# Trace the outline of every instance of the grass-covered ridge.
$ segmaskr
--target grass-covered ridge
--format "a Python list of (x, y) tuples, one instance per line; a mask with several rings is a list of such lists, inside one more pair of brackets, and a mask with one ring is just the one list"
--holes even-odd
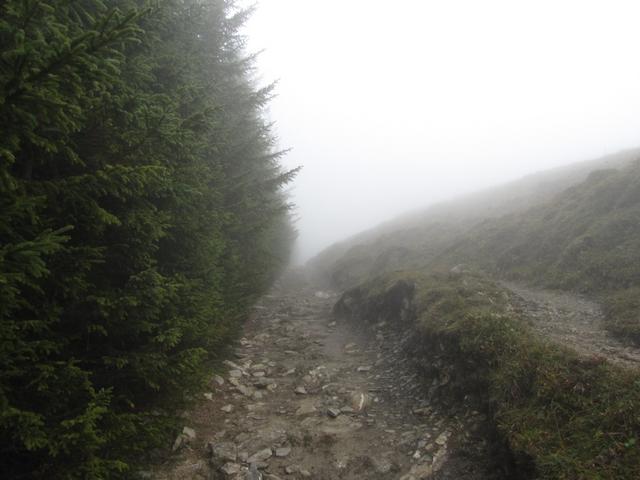
[[(464, 203), (452, 211), (449, 219), (442, 213), (428, 215), (418, 222), (408, 223), (399, 220), (383, 233), (338, 253), (338, 247), (331, 248), (316, 259), (334, 284), (341, 288), (352, 286), (371, 277), (396, 270), (419, 269), (430, 271), (447, 271), (455, 265), (464, 264), (475, 270), (482, 270), (497, 278), (515, 279), (548, 287), (585, 293), (603, 304), (607, 317), (606, 328), (620, 338), (640, 344), (640, 163), (637, 159), (632, 161), (627, 158), (612, 168), (596, 169), (576, 183), (562, 190), (544, 189), (547, 195), (535, 195), (536, 203), (500, 216), (493, 213), (506, 211), (509, 203), (518, 201), (512, 188), (509, 195), (490, 196), (492, 203), (485, 199), (486, 212), (473, 205), (468, 206), (473, 214), (465, 215)], [(595, 163), (593, 167), (607, 166)]]
[(508, 297), (498, 286), (480, 276), (428, 275), (416, 272), (396, 272), (367, 282), (347, 292), (336, 306), (336, 312), (375, 322), (380, 316), (389, 321), (406, 322), (406, 328), (415, 328), (416, 341), (422, 365), (435, 365), (424, 373), (428, 376), (447, 376), (449, 381), (440, 394), (449, 400), (462, 398), (465, 394), (474, 393), (481, 396), (498, 429), (514, 453), (529, 457), (535, 465), (537, 479), (635, 479), (640, 477), (640, 449), (637, 444), (640, 433), (640, 375), (610, 365), (597, 358), (582, 358), (573, 352), (539, 339), (509, 308)]
[(503, 185), (456, 198), (405, 214), (329, 247), (312, 259), (308, 264), (321, 276), (342, 288), (356, 285), (369, 277), (397, 269), (415, 269), (433, 262), (474, 228), (479, 227), (487, 220), (498, 219), (507, 215), (523, 215), (529, 210), (547, 203), (557, 195), (581, 183), (595, 170), (623, 168), (640, 157), (640, 151), (636, 149), (619, 152), (603, 157), (533, 174)]
[(537, 283), (556, 288), (585, 292), (603, 301), (607, 314), (607, 329), (620, 336), (640, 343), (640, 305), (638, 293), (640, 282), (640, 161), (622, 168), (595, 171), (583, 182), (559, 194), (549, 202), (520, 214), (516, 214), (485, 222), (460, 239), (439, 257), (435, 264), (445, 266), (460, 262), (478, 266), (494, 274)]

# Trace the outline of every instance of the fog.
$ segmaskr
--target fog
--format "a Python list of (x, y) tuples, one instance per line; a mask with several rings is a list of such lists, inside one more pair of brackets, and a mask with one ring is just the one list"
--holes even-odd
[(260, 0), (246, 30), (249, 51), (263, 50), (257, 65), (262, 84), (278, 80), (277, 95), (267, 113), (275, 123), (280, 147), (292, 149), (284, 161), (288, 167), (304, 166), (291, 191), (298, 218), (299, 239), (297, 261), (305, 260), (335, 241), (372, 226), (401, 212), (520, 177), (524, 174), (640, 145), (640, 63), (638, 59), (640, 6), (631, 1), (468, 1)]

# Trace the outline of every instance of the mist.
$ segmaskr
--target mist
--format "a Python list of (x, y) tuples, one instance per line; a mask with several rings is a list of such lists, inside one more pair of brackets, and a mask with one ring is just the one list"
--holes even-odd
[(262, 51), (257, 62), (261, 85), (278, 80), (276, 95), (266, 115), (274, 122), (280, 148), (292, 148), (283, 163), (288, 167), (303, 166), (290, 195), (296, 206), (298, 241), (296, 261), (305, 261), (329, 244), (409, 210), (514, 179), (526, 174), (640, 145), (640, 65), (636, 58), (640, 32), (636, 25), (640, 7), (632, 1), (551, 1), (523, 2), (503, 1), (393, 2), (366, 1), (260, 0), (246, 28), (249, 51)]

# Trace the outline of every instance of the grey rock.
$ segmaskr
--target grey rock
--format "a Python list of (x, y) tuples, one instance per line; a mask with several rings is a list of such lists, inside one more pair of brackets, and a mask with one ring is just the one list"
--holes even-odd
[(436, 438), (435, 443), (441, 446), (445, 445), (450, 435), (450, 433), (445, 431), (445, 432), (442, 433)]
[(414, 465), (411, 469), (409, 473), (412, 477), (419, 480), (424, 479), (431, 477), (433, 473), (433, 469), (432, 465), (424, 463), (426, 464), (422, 464)]
[(264, 395), (262, 392), (258, 391), (253, 391), (255, 392), (252, 392), (251, 396), (254, 400), (258, 401), (262, 399)]
[(246, 475), (246, 480), (260, 480), (264, 479), (262, 474), (258, 469), (256, 463), (251, 463), (250, 467)]
[(247, 460), (248, 463), (255, 463), (264, 461), (272, 457), (273, 453), (271, 449), (270, 448), (266, 448), (257, 452), (250, 456)]
[(222, 442), (214, 444), (209, 443), (209, 447), (212, 457), (219, 460), (223, 462), (237, 462), (237, 447), (234, 443), (230, 442)]
[(185, 443), (185, 439), (183, 435), (181, 434), (176, 437), (176, 438), (173, 444), (172, 449), (174, 452), (181, 448)]
[(243, 385), (238, 385), (236, 388), (241, 394), (247, 397), (251, 397), (253, 393), (253, 390)]
[(313, 403), (305, 401), (301, 403), (299, 407), (296, 411), (296, 415), (299, 416), (308, 415), (316, 412), (316, 409)]
[(280, 458), (284, 458), (288, 456), (291, 452), (291, 448), (289, 447), (280, 447), (275, 450), (275, 456)]
[(371, 462), (373, 465), (377, 473), (384, 475), (389, 473), (393, 469), (393, 464), (386, 458), (370, 457)]
[(327, 414), (332, 418), (336, 418), (342, 413), (340, 409), (334, 408), (332, 407), (327, 409)]
[(256, 379), (253, 383), (253, 384), (256, 388), (263, 389), (267, 389), (273, 382), (273, 381), (267, 378), (264, 377)]
[(230, 477), (234, 475), (237, 475), (241, 470), (241, 466), (238, 464), (230, 462), (228, 462), (221, 467), (220, 470), (223, 473), (228, 477)]

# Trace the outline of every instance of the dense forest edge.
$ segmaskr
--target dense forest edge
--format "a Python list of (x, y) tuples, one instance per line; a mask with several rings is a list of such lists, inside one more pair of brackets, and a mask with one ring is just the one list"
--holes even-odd
[(640, 272), (640, 156), (635, 150), (527, 179), (396, 220), (327, 249), (308, 263), (315, 278), (345, 293), (335, 307), (336, 315), (366, 324), (384, 321), (413, 332), (415, 350), (411, 352), (426, 381), (438, 387), (429, 394), (449, 404), (474, 395), (519, 465), (518, 478), (571, 479), (639, 478), (640, 470), (637, 443), (640, 436), (640, 372), (610, 363), (604, 355), (579, 353), (534, 331), (530, 312), (519, 310), (503, 280), (521, 282), (536, 288), (549, 288), (587, 296), (603, 305), (605, 330), (631, 348), (637, 347), (640, 336), (638, 289)]
[(141, 0), (65, 2), (8, 0), (0, 5), (0, 123), (0, 477), (5, 478), (134, 478), (155, 449), (168, 447), (177, 432), (177, 414), (210, 376), (211, 363), (223, 356), (253, 301), (264, 292), (287, 262), (295, 234), (290, 219), (291, 207), (282, 189), (297, 172), (283, 170), (275, 139), (263, 113), (274, 86), (258, 87), (254, 79), (253, 57), (245, 52), (241, 28), (251, 11), (239, 10), (231, 0), (145, 2)]

